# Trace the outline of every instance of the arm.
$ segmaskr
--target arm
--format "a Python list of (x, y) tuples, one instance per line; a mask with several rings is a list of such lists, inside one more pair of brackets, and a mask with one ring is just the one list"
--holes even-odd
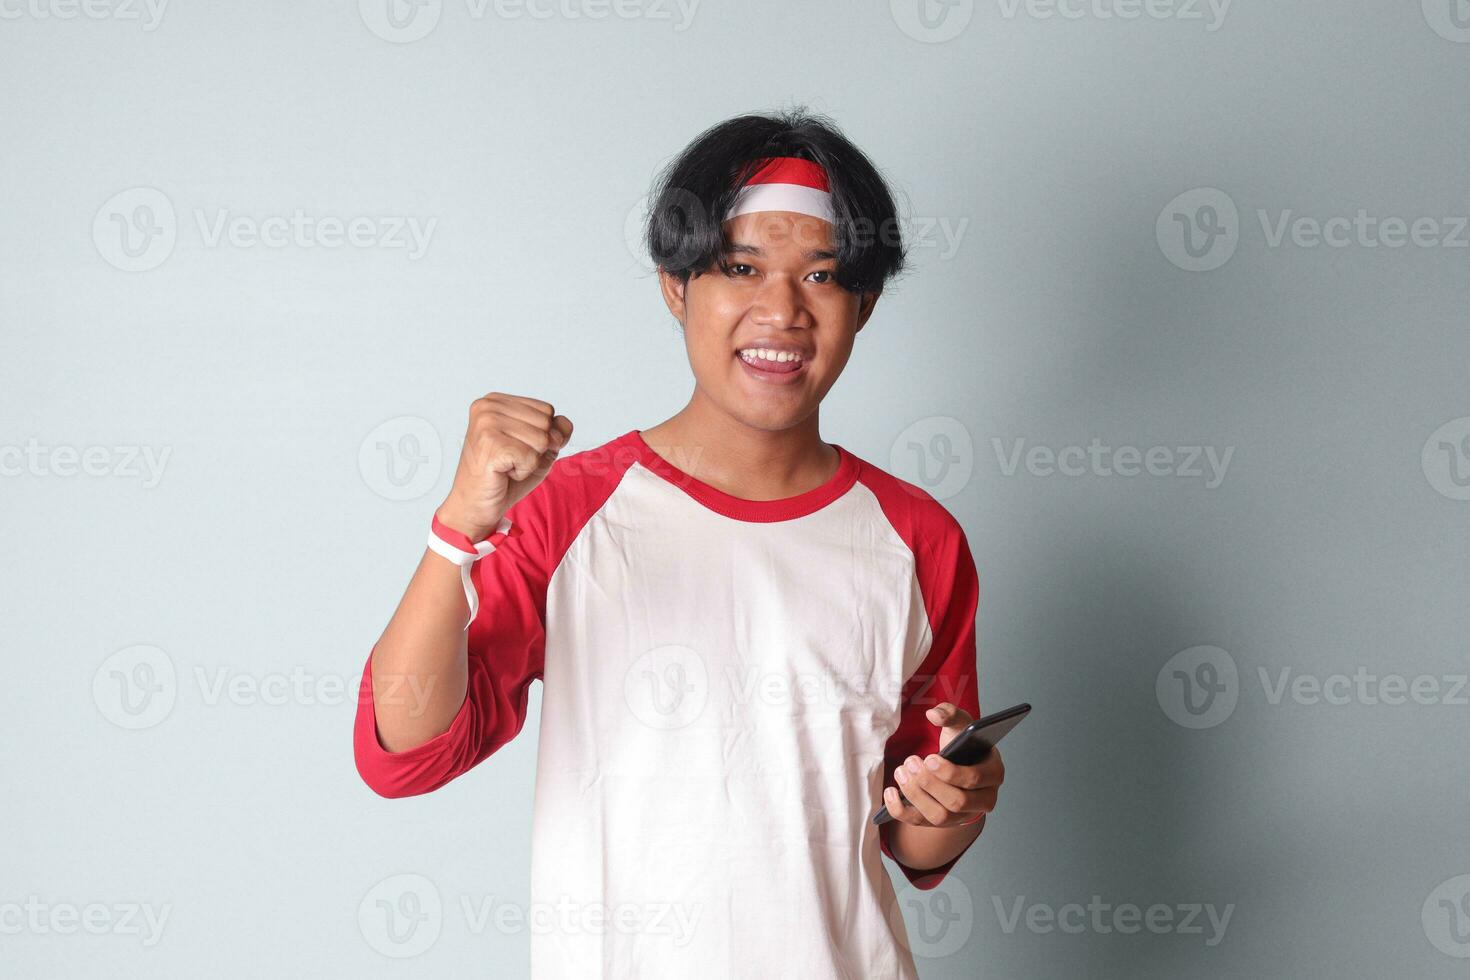
[[(518, 733), (524, 721), (529, 682), (540, 675), (544, 641), (543, 606), (549, 569), (547, 543), (548, 520), (545, 494), (531, 493), (550, 472), (557, 453), (570, 435), (570, 423), (542, 401), (494, 393), (474, 403), (453, 491), (436, 513), (435, 548), (426, 548), (402, 599), (364, 667), (354, 734), (354, 751), (359, 774), (374, 791), (388, 798), (430, 792), (478, 763)], [(477, 560), (463, 567), (433, 550), (441, 544), (449, 552)], [(476, 616), (482, 600), (494, 615)]]
[[(896, 788), (884, 788), (885, 802), (895, 820), (880, 827), (887, 852), (912, 873), (943, 874), (983, 831), (988, 813), (994, 808), (1004, 775), (1004, 765), (998, 748), (992, 748), (981, 761), (971, 765), (957, 765), (933, 753), (922, 759), (912, 754), (896, 768)], [(944, 728), (939, 737), (940, 748), (958, 735), (974, 720), (969, 713), (947, 701), (930, 710), (926, 716)]]
[[(376, 731), (381, 746), (390, 752), (402, 752), (447, 731), (465, 698), (468, 674), (465, 622), (469, 612), (458, 566), (426, 548), (394, 614), (371, 653), (372, 698), (376, 714)], [(473, 538), (457, 521), (445, 521), (451, 527)]]
[(998, 749), (974, 766), (957, 766), (938, 757), (939, 750), (979, 714), (975, 621), (978, 600), (978, 575), (966, 538), (957, 524), (946, 521), (917, 535), (920, 587), (930, 618), (931, 642), (927, 657), (905, 684), (899, 724), (885, 747), (883, 798), (895, 820), (879, 827), (880, 849), (898, 864), (909, 882), (922, 889), (936, 887), (983, 830), (985, 815), (994, 805), (1003, 770)]
[(983, 816), (977, 823), (967, 826), (943, 827), (926, 827), (909, 824), (896, 820), (883, 824), (880, 831), (888, 850), (894, 859), (915, 870), (930, 870), (951, 863), (960, 856), (983, 831), (985, 820)]

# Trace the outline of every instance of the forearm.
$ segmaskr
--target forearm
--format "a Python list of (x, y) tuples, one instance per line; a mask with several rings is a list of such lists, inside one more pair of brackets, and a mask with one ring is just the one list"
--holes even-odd
[(466, 695), (468, 671), (465, 625), (469, 612), (459, 568), (427, 548), (397, 608), (372, 653), (373, 698), (379, 742), (390, 752), (401, 752), (425, 742), (448, 730)]
[(895, 820), (881, 825), (879, 829), (893, 857), (909, 867), (919, 870), (941, 866), (963, 852), (983, 831), (986, 820), (983, 816), (975, 825), (944, 827), (928, 827), (912, 825)]

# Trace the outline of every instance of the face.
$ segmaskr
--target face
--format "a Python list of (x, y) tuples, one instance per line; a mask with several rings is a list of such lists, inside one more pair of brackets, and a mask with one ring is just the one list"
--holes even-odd
[(684, 283), (660, 271), (661, 288), (670, 310), (683, 323), (688, 356), (696, 379), (697, 393), (726, 414), (752, 427), (768, 430), (787, 429), (810, 416), (844, 369), (856, 335), (873, 311), (877, 293), (850, 294), (835, 282), (836, 261), (829, 223), (813, 216), (781, 211), (762, 211), (743, 214), (724, 223), (724, 261)]

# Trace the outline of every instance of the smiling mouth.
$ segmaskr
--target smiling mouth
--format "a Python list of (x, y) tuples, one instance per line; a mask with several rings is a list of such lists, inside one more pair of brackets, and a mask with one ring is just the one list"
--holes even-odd
[(748, 365), (762, 371), (781, 374), (792, 373), (800, 370), (806, 364), (806, 358), (795, 355), (782, 354), (778, 357), (762, 356), (749, 352), (736, 351), (736, 356)]
[(763, 357), (737, 351), (735, 356), (747, 374), (759, 381), (770, 384), (792, 384), (806, 373), (809, 361), (804, 357), (790, 357), (786, 359)]

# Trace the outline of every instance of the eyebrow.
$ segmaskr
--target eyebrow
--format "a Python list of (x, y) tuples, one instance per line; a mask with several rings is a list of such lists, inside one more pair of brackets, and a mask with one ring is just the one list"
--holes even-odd
[[(765, 253), (761, 248), (747, 243), (739, 242), (733, 242), (726, 245), (724, 249), (725, 254), (731, 255), (736, 254), (747, 254), (762, 257)], [(828, 249), (814, 249), (806, 252), (804, 258), (812, 261), (837, 258), (836, 251)]]

